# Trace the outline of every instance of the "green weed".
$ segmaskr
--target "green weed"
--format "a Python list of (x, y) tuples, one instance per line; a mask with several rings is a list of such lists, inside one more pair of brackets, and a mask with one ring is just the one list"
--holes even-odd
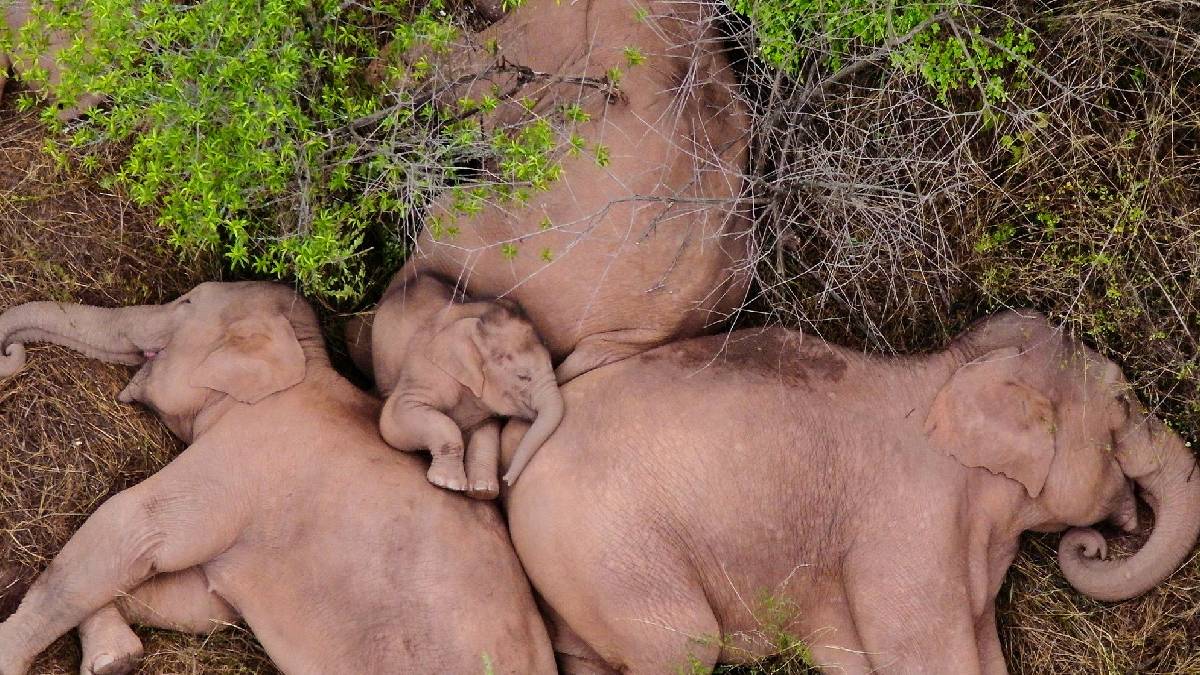
[(966, 89), (977, 89), (984, 102), (1006, 101), (1010, 87), (1023, 85), (1028, 56), (1033, 52), (1033, 32), (1027, 28), (1018, 30), (1010, 23), (993, 38), (986, 36), (979, 26), (959, 28), (964, 18), (956, 2), (876, 2), (872, 0), (730, 0), (734, 11), (750, 19), (756, 32), (758, 57), (797, 76), (805, 60), (812, 56), (810, 44), (799, 37), (823, 36), (827, 42), (825, 58), (833, 71), (839, 71), (849, 59), (863, 50), (885, 49), (891, 66), (918, 73), (944, 104), (952, 93)]
[[(105, 92), (111, 104), (64, 128), (47, 108), (44, 120), (64, 133), (47, 142), (46, 150), (61, 166), (77, 165), (126, 190), (137, 204), (154, 208), (172, 246), (186, 257), (216, 251), (235, 272), (295, 280), (310, 295), (340, 304), (355, 304), (371, 282), (367, 269), (395, 269), (408, 249), (402, 234), (419, 228), (414, 211), (452, 189), (452, 215), (474, 215), (488, 200), (524, 200), (559, 178), (557, 129), (546, 119), (484, 137), (479, 119), (499, 106), (495, 95), (442, 107), (420, 90), (434, 67), (427, 58), (387, 69), (392, 81), (409, 84), (393, 92), (364, 82), (363, 66), (381, 55), (383, 44), (393, 53), (422, 48), (432, 55), (448, 50), (461, 30), (443, 1), (370, 0), (359, 5), (332, 0), (205, 0), (181, 5), (171, 0), (38, 0), (30, 26), (1, 40), (14, 49), (19, 65), (28, 68), (58, 29), (78, 36), (60, 56), (66, 75), (50, 93), (68, 105), (89, 91)], [(462, 169), (491, 156), (500, 168), (498, 176), (475, 177)], [(114, 147), (128, 148), (122, 157), (108, 158)], [(576, 109), (567, 126), (587, 119)], [(36, 82), (46, 76), (34, 69), (26, 77)], [(585, 141), (572, 139), (570, 148), (583, 148)], [(444, 234), (453, 235), (455, 226), (448, 221)]]

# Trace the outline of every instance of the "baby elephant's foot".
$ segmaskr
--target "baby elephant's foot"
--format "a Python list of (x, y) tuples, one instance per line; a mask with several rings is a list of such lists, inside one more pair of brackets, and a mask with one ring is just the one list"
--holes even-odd
[(486, 500), (495, 499), (499, 493), (499, 483), (495, 480), (475, 480), (471, 481), (467, 489), (467, 495), (475, 499)]
[(428, 480), (433, 484), (454, 491), (464, 491), (467, 487), (467, 480), (465, 472), (461, 465), (456, 466), (452, 465), (440, 464), (434, 461), (427, 473)]

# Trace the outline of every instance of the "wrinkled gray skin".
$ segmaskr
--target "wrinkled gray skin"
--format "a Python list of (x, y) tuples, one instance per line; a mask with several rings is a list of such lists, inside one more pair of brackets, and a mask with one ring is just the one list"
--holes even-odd
[[(6, 29), (11, 40), (15, 42), (20, 31), (30, 20), (30, 0), (0, 0), (0, 10), (3, 14), (4, 26), (0, 26), (0, 32)], [(60, 31), (51, 35), (48, 50), (37, 59), (37, 66), (46, 71), (49, 85), (57, 85), (61, 80), (61, 69), (57, 61), (57, 54), (68, 45), (73, 37)], [(65, 121), (74, 119), (101, 102), (104, 97), (94, 94), (83, 95), (74, 107), (68, 107), (58, 104), (58, 119)], [(10, 54), (0, 51), (0, 99), (3, 95), (10, 71), (16, 70), (17, 65)]]
[[(549, 354), (530, 324), (512, 304), (503, 301), (455, 302), (449, 287), (432, 277), (421, 276), (405, 286), (394, 288), (381, 301), (377, 309), (372, 349), (377, 387), (386, 400), (380, 420), (380, 433), (391, 446), (404, 451), (430, 450), (434, 457), (427, 476), (432, 483), (452, 490), (467, 490), (472, 497), (490, 499), (498, 495), (499, 415), (533, 421), (503, 479), (511, 486), (538, 448), (553, 433), (563, 415), (563, 404)], [(471, 451), (464, 464), (464, 450)], [(470, 442), (463, 444), (464, 431)]]
[[(766, 638), (778, 627), (805, 641), (826, 673), (1006, 673), (995, 623), (995, 596), (1024, 531), (1059, 532), (1062, 573), (1078, 591), (1113, 602), (1135, 596), (1157, 585), (1187, 559), (1200, 529), (1200, 471), (1182, 439), (1139, 406), (1117, 366), (1054, 330), (1037, 313), (1005, 313), (979, 324), (941, 353), (909, 358), (873, 358), (782, 329), (745, 331), (673, 344), (591, 372), (562, 388), (569, 414), (505, 498), (510, 531), (522, 563), (553, 618), (551, 632), (565, 672), (674, 673), (693, 656), (701, 666), (754, 659), (770, 652)], [(1155, 527), (1143, 549), (1127, 559), (1104, 560), (1104, 537), (1087, 526), (1107, 519), (1130, 531), (1137, 526), (1133, 481), (1155, 512)], [(522, 424), (510, 423), (503, 440), (506, 454)]]
[[(532, 192), (527, 204), (493, 199), (473, 215), (455, 213), (451, 193), (430, 208), (444, 231), (425, 229), (417, 239), (414, 253), (392, 282), (395, 288), (426, 272), (454, 282), (467, 296), (514, 299), (538, 331), (558, 366), (559, 381), (679, 338), (697, 335), (731, 315), (744, 301), (751, 267), (744, 204), (739, 204), (747, 162), (748, 115), (735, 94), (735, 79), (707, 2), (653, 0), (639, 4), (608, 0), (529, 0), (446, 54), (415, 54), (442, 62), (449, 70), (446, 86), (436, 92), (448, 105), (463, 97), (478, 101), (496, 89), (509, 97), (481, 122), (486, 132), (518, 129), (532, 118), (521, 102), (528, 101), (539, 118), (558, 119), (564, 106), (577, 104), (591, 119), (571, 127), (589, 144), (585, 152), (561, 155), (562, 178)], [(363, 372), (370, 372), (370, 316), (347, 326), (350, 352)], [(587, 77), (603, 82), (608, 69), (621, 69), (620, 96), (610, 99), (597, 88), (553, 79)], [(499, 70), (501, 64), (515, 64), (546, 75), (524, 80), (515, 70)], [(608, 147), (610, 163), (600, 167), (593, 150), (598, 143)], [(633, 67), (627, 63), (626, 48), (639, 49), (646, 61)], [(516, 256), (504, 255), (504, 245), (515, 246)]]
[(37, 654), (67, 630), (80, 626), (84, 673), (125, 673), (141, 655), (141, 645), (124, 621), (205, 633), (228, 621), (244, 620), (279, 667), (287, 673), (483, 672), (488, 661), (496, 673), (553, 673), (554, 663), (546, 631), (495, 505), (468, 500), (429, 485), (423, 461), (388, 447), (376, 433), (380, 404), (331, 369), (314, 313), (290, 288), (272, 283), (203, 284), (171, 304), (113, 309), (43, 303), (18, 306), (0, 315), (0, 374), (12, 373), (25, 361), (20, 342), (49, 340), (106, 360), (143, 366), (119, 398), (150, 406), (189, 447), (161, 471), (104, 503), (83, 525), (30, 588), (18, 610), (0, 626), (0, 675), (22, 675)]

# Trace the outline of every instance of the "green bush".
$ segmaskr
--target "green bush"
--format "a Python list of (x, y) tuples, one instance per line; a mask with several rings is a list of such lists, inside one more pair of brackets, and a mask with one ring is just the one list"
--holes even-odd
[[(485, 133), (480, 119), (497, 107), (499, 94), (442, 106), (423, 93), (422, 85), (436, 76), (429, 58), (387, 68), (387, 81), (407, 83), (397, 92), (364, 82), (364, 69), (386, 48), (391, 55), (418, 48), (434, 56), (454, 43), (462, 22), (442, 0), (367, 0), (362, 3), (322, 0), (38, 0), (31, 25), (14, 36), (0, 36), (0, 47), (11, 47), (26, 70), (58, 29), (75, 36), (60, 58), (67, 75), (50, 92), (67, 105), (85, 92), (104, 92), (111, 102), (68, 128), (47, 150), (65, 164), (75, 162), (122, 186), (140, 205), (155, 208), (171, 243), (184, 255), (216, 251), (237, 272), (295, 280), (310, 295), (343, 305), (359, 303), (373, 281), (402, 263), (410, 234), (426, 224), (436, 236), (455, 236), (454, 226), (420, 219), (430, 201), (448, 190), (454, 212), (474, 214), (489, 200), (523, 201), (561, 176), (558, 157), (588, 146), (572, 128), (587, 119), (576, 106), (517, 128)], [(826, 65), (833, 67), (885, 45), (892, 66), (921, 74), (942, 101), (959, 88), (979, 88), (985, 100), (1004, 98), (1007, 86), (1000, 73), (1010, 67), (1019, 76), (1031, 47), (1029, 31), (1004, 30), (994, 41), (975, 31), (945, 35), (941, 18), (955, 15), (949, 2), (897, 3), (888, 12), (865, 0), (731, 0), (732, 9), (751, 18), (760, 57), (768, 64), (794, 73), (814, 36), (825, 42)], [(608, 162), (608, 148), (599, 144), (590, 150), (600, 165)], [(636, 67), (645, 57), (629, 46), (626, 65)], [(33, 67), (26, 77), (35, 81), (47, 75)], [(477, 171), (484, 158), (496, 171)], [(124, 151), (114, 162), (109, 157), (114, 146)], [(45, 121), (58, 125), (47, 108)]]
[[(419, 90), (429, 66), (423, 59), (396, 75), (416, 84), (410, 90), (392, 93), (363, 81), (364, 68), (387, 44), (394, 53), (419, 45), (434, 53), (445, 50), (461, 29), (440, 0), (413, 6), (403, 0), (374, 0), (363, 5), (332, 0), (205, 0), (182, 4), (174, 0), (56, 0), (35, 4), (31, 25), (7, 40), (25, 65), (45, 49), (51, 32), (64, 29), (78, 36), (60, 57), (68, 76), (50, 92), (65, 103), (88, 91), (105, 92), (110, 104), (65, 128), (60, 142), (46, 146), (63, 164), (78, 161), (121, 185), (138, 204), (155, 207), (171, 242), (183, 255), (217, 250), (234, 270), (296, 280), (307, 292), (330, 301), (352, 304), (361, 299), (369, 283), (368, 268), (395, 268), (405, 256), (404, 238), (421, 206), (445, 189), (454, 189), (454, 210), (470, 214), (487, 199), (528, 199), (530, 189), (543, 189), (561, 173), (552, 155), (557, 146), (549, 122), (542, 119), (520, 130), (502, 130), (486, 138), (476, 117), (495, 107), (496, 100), (437, 106)], [(483, 157), (495, 158), (499, 175), (468, 178), (459, 168)], [(114, 146), (127, 150), (111, 168), (105, 157)], [(45, 122), (58, 125), (47, 108)], [(35, 70), (26, 79), (46, 78)]]
[(978, 89), (987, 102), (1003, 100), (1008, 96), (1004, 72), (1012, 67), (1011, 82), (1020, 84), (1027, 64), (1026, 58), (1033, 50), (1031, 30), (1016, 30), (1011, 23), (993, 40), (978, 27), (959, 29), (954, 19), (963, 19), (959, 3), (951, 0), (936, 2), (899, 2), (880, 3), (875, 0), (729, 0), (734, 11), (750, 19), (757, 36), (756, 55), (771, 64), (797, 76), (804, 60), (812, 55), (807, 38), (820, 35), (829, 67), (837, 71), (863, 48), (884, 49), (891, 66), (920, 74), (944, 104), (952, 92), (966, 88)]

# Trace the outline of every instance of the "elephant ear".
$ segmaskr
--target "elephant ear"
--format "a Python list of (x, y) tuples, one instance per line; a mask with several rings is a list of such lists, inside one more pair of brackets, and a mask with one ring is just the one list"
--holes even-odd
[(937, 394), (925, 423), (926, 434), (935, 448), (953, 457), (966, 467), (980, 467), (1018, 481), (1033, 499), (1041, 493), (1048, 476), (1055, 452), (1055, 413), (1053, 404), (1046, 396), (1020, 379), (1019, 372), (1023, 360), (1018, 349), (1010, 347), (993, 351), (959, 368)]
[(222, 392), (243, 403), (254, 404), (271, 395), (296, 385), (304, 379), (306, 367), (304, 354), (290, 322), (283, 315), (276, 314), (268, 316), (257, 316), (240, 319), (229, 325), (222, 340), (193, 373), (190, 379), (192, 385)]
[(483, 364), (483, 356), (478, 344), (480, 325), (480, 318), (464, 318), (456, 321), (438, 333), (434, 338), (430, 346), (430, 360), (440, 369), (471, 391), (476, 398), (482, 398), (484, 381)]

